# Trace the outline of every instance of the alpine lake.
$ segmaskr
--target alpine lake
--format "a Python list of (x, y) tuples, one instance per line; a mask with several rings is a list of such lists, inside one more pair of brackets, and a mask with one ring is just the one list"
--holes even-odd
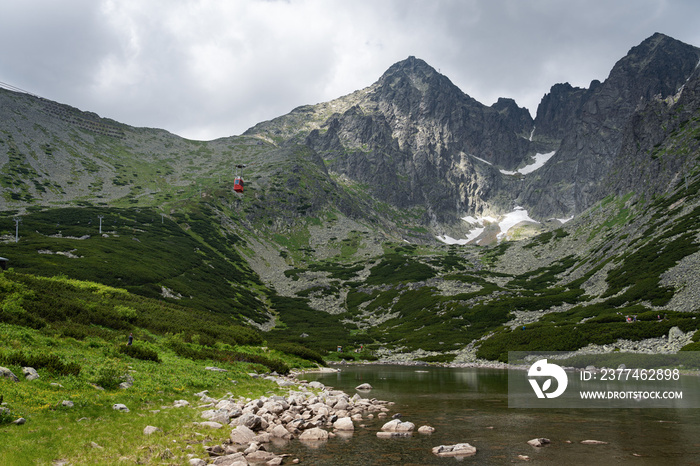
[[(613, 464), (658, 465), (700, 465), (700, 410), (687, 408), (563, 409), (517, 409), (508, 407), (508, 371), (502, 369), (383, 365), (341, 365), (338, 372), (307, 373), (299, 377), (309, 381), (316, 380), (328, 387), (353, 395), (395, 402), (386, 418), (365, 419), (355, 423), (355, 432), (346, 434), (340, 433), (326, 442), (307, 444), (294, 440), (278, 448), (282, 452), (306, 465), (386, 465), (515, 464), (519, 463), (608, 465)], [(387, 421), (399, 412), (402, 420), (413, 422), (417, 428), (425, 424), (436, 428), (434, 433), (426, 435), (415, 432), (408, 438), (378, 438), (376, 434)], [(460, 458), (441, 458), (432, 453), (433, 446), (469, 443), (478, 449), (476, 455)], [(530, 446), (528, 440), (543, 437), (551, 440), (551, 444), (538, 448)], [(363, 383), (370, 383), (372, 390), (359, 392), (354, 388)], [(700, 376), (685, 375), (694, 386), (700, 384)], [(582, 440), (600, 440), (606, 444), (581, 444)]]

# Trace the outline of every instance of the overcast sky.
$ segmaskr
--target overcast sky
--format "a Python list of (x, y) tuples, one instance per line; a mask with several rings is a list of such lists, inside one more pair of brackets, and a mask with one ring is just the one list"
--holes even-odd
[(413, 54), (440, 71), (467, 94), (487, 105), (507, 96), (535, 114), (540, 99), (555, 83), (566, 82), (586, 88), (593, 79), (605, 80), (615, 62), (656, 31), (700, 47), (700, 0), (199, 0), (2, 0), (0, 19), (0, 82), (134, 126), (160, 127), (187, 138), (205, 140), (240, 134), (255, 124), (287, 113), (297, 106), (327, 101), (373, 84), (392, 64)]

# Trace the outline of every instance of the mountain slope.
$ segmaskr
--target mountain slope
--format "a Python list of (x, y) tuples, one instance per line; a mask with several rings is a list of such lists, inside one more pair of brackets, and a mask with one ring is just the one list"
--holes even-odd
[[(637, 345), (661, 348), (658, 340), (676, 326), (683, 335), (665, 346), (673, 350), (690, 343), (697, 328), (700, 162), (700, 49), (657, 34), (630, 50), (605, 80), (582, 89), (559, 83), (543, 99), (535, 119), (507, 97), (488, 107), (469, 97), (422, 60), (411, 57), (392, 66), (372, 86), (331, 102), (301, 107), (237, 136), (205, 142), (189, 141), (161, 130), (132, 127), (36, 97), (0, 90), (0, 196), (2, 252), (16, 272), (90, 279), (200, 312), (210, 312), (262, 329), (267, 340), (299, 343), (319, 350), (364, 345), (380, 354), (434, 360), (502, 359), (509, 349), (579, 349), (592, 344), (627, 349)], [(232, 191), (234, 166), (244, 163), (245, 193)], [(434, 238), (465, 238), (489, 247), (445, 245)], [(0, 308), (13, 306), (12, 290), (0, 290)], [(626, 325), (622, 316), (639, 315), (640, 325)], [(15, 217), (21, 217), (19, 242), (14, 242)]]

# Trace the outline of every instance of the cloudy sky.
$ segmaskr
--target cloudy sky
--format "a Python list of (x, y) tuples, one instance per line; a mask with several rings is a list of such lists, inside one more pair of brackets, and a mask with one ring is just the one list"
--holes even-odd
[(240, 134), (256, 123), (290, 112), (296, 106), (327, 101), (373, 84), (390, 65), (411, 55), (421, 58), (452, 80), (463, 91), (488, 106), (506, 96), (535, 113), (540, 100), (554, 83), (565, 82), (587, 88), (592, 79), (604, 80), (615, 62), (656, 31), (700, 47), (700, 2), (692, 0), (204, 0), (4, 0), (0, 20), (0, 82), (131, 125), (162, 128), (187, 138), (205, 140)]

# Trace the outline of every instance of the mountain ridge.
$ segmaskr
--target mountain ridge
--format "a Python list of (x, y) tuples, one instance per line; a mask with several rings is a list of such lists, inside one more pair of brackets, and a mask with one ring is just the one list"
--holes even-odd
[[(630, 50), (603, 82), (594, 81), (588, 90), (556, 83), (542, 100), (535, 117), (506, 97), (488, 107), (476, 101), (419, 58), (411, 57), (392, 66), (373, 85), (329, 102), (299, 107), (290, 113), (254, 126), (242, 135), (210, 141), (190, 141), (158, 129), (136, 128), (31, 96), (0, 90), (0, 230), (3, 252), (20, 273), (66, 275), (84, 279), (92, 273), (103, 283), (201, 311), (228, 314), (236, 323), (256, 326), (270, 341), (288, 341), (327, 350), (338, 345), (369, 345), (385, 356), (387, 351), (432, 360), (502, 359), (509, 349), (535, 349), (543, 342), (561, 351), (578, 351), (590, 344), (628, 348), (640, 339), (660, 338), (676, 326), (690, 339), (697, 329), (697, 280), (700, 234), (700, 49), (657, 34)], [(236, 165), (244, 165), (245, 193), (232, 191)], [(627, 327), (618, 316), (638, 313), (643, 324)], [(96, 234), (99, 214), (109, 218), (110, 229)], [(15, 244), (15, 216), (21, 216), (20, 241)], [(654, 319), (660, 312), (671, 316), (661, 325)], [(0, 300), (13, 299), (7, 290), (0, 290)]]

